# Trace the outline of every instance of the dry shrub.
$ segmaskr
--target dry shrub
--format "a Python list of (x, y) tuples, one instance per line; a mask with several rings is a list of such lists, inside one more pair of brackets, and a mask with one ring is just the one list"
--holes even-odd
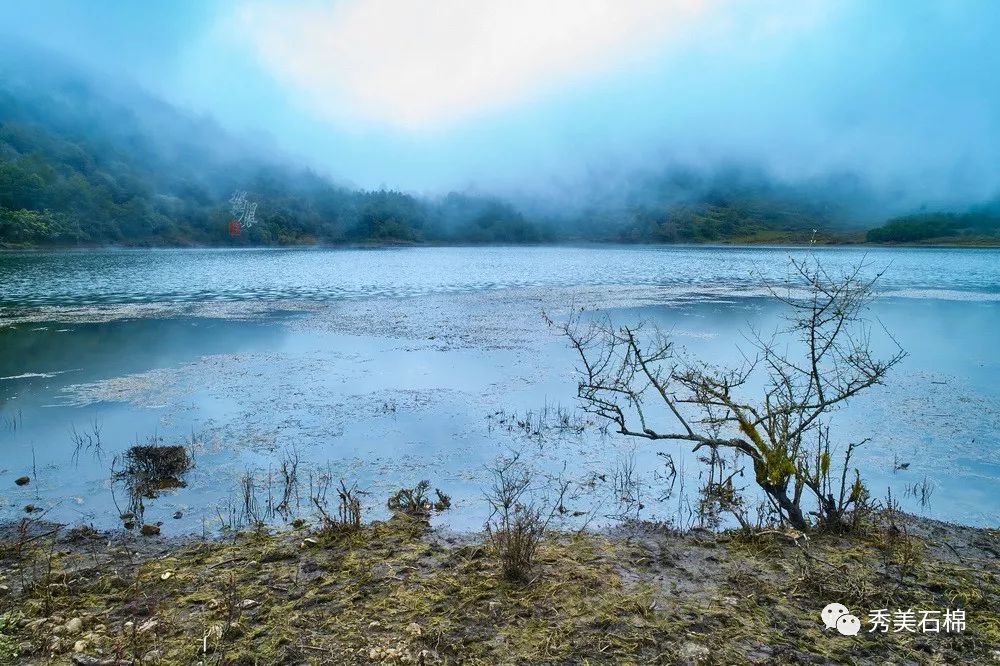
[(491, 513), (485, 524), (487, 535), (505, 577), (511, 580), (525, 580), (533, 565), (537, 551), (553, 513), (547, 512), (531, 496), (532, 476), (530, 470), (515, 458), (497, 463), (491, 470), (493, 478), (492, 484), (485, 496), (491, 507)]
[(117, 456), (112, 463), (112, 481), (122, 482), (128, 494), (128, 508), (124, 511), (118, 509), (127, 530), (142, 525), (145, 510), (144, 499), (154, 499), (162, 491), (186, 486), (183, 475), (194, 466), (193, 458), (185, 446), (160, 444), (158, 438), (151, 438), (148, 445), (136, 445), (129, 448), (124, 457), (124, 469), (116, 470)]
[[(839, 275), (826, 270), (815, 255), (802, 260), (790, 259), (790, 280), (784, 284), (763, 283), (771, 296), (785, 306), (783, 321), (770, 336), (750, 327), (745, 336), (752, 350), (732, 367), (718, 367), (690, 356), (662, 329), (644, 330), (643, 326), (615, 325), (609, 316), (594, 320), (577, 311), (565, 322), (548, 321), (565, 335), (579, 356), (577, 394), (586, 409), (623, 435), (653, 441), (663, 440), (693, 444), (693, 450), (732, 452), (754, 472), (752, 478), (783, 522), (803, 533), (815, 527), (842, 531), (855, 527), (866, 490), (855, 467), (854, 480), (850, 479), (852, 451), (867, 441), (847, 443), (841, 466), (834, 464), (829, 425), (832, 414), (860, 394), (884, 383), (888, 374), (906, 355), (890, 335), (885, 335), (895, 348), (882, 356), (872, 340), (873, 324), (868, 314), (880, 273), (868, 277), (870, 265), (862, 263)], [(742, 508), (731, 503), (734, 497), (725, 486), (723, 498), (739, 517)]]
[(349, 489), (342, 479), (338, 492), (339, 500), (338, 513), (340, 527), (354, 531), (359, 530), (361, 526), (361, 505), (357, 493), (356, 485), (352, 485)]
[(340, 479), (340, 486), (337, 491), (338, 497), (337, 515), (333, 516), (327, 511), (325, 499), (326, 494), (325, 490), (320, 494), (311, 494), (312, 500), (320, 514), (323, 532), (355, 532), (360, 530), (362, 521), (362, 507), (359, 496), (361, 494), (355, 483), (348, 487), (344, 481)]

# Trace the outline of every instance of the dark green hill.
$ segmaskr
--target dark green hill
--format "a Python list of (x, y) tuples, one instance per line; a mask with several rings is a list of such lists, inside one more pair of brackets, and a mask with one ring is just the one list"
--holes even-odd
[(889, 220), (885, 225), (869, 230), (866, 237), (869, 242), (886, 243), (948, 242), (975, 243), (1000, 243), (1000, 206), (978, 208), (964, 213), (924, 213), (899, 217)]

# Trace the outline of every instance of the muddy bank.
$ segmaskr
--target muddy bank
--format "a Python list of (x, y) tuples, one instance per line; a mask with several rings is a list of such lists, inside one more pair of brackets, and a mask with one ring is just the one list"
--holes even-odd
[[(3, 532), (0, 571), (0, 663), (157, 664), (265, 664), (288, 663), (482, 664), (963, 663), (1000, 663), (1000, 534), (997, 530), (962, 527), (908, 516), (876, 521), (856, 535), (801, 535), (772, 531), (750, 538), (738, 533), (676, 532), (648, 524), (629, 525), (611, 533), (552, 533), (542, 544), (528, 580), (513, 583), (503, 577), (493, 551), (481, 535), (443, 533), (416, 519), (399, 516), (353, 530), (317, 531), (306, 525), (278, 533), (246, 532), (227, 540), (172, 539), (85, 530)], [(868, 611), (881, 608), (921, 611), (964, 610), (962, 630), (869, 632)], [(864, 624), (856, 637), (825, 628), (819, 612), (831, 601), (846, 605)]]

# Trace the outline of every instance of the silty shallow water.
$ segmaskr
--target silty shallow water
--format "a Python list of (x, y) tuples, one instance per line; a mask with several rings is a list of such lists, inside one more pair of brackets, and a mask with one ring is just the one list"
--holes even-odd
[[(763, 295), (756, 270), (775, 282), (787, 278), (787, 258), (805, 251), (777, 248), (637, 247), (546, 247), (538, 248), (432, 248), (376, 250), (144, 250), (0, 253), (0, 471), (0, 513), (18, 519), (27, 503), (50, 509), (49, 518), (107, 526), (120, 524), (109, 478), (111, 461), (131, 444), (156, 436), (170, 442), (197, 439), (197, 463), (182, 488), (147, 502), (147, 518), (177, 532), (217, 527), (247, 470), (253, 474), (262, 492), (283, 458), (299, 457), (304, 500), (310, 476), (355, 479), (365, 491), (370, 515), (377, 515), (393, 487), (427, 478), (454, 496), (455, 508), (441, 519), (461, 528), (477, 528), (484, 517), (484, 465), (515, 450), (541, 471), (571, 479), (580, 487), (574, 502), (601, 517), (620, 513), (614, 489), (600, 478), (633, 458), (642, 478), (643, 517), (675, 518), (684, 500), (676, 493), (663, 503), (661, 450), (674, 452), (689, 478), (690, 503), (700, 467), (683, 447), (629, 442), (587, 426), (582, 433), (558, 426), (557, 411), (577, 424), (572, 354), (541, 320), (543, 309), (562, 317), (571, 305), (605, 310), (621, 321), (653, 320), (670, 329), (690, 352), (717, 362), (734, 361), (741, 328), (774, 326), (779, 309)], [(1000, 502), (995, 489), (1000, 476), (996, 333), (1000, 319), (1000, 253), (994, 250), (817, 248), (816, 253), (827, 267), (840, 268), (865, 259), (873, 270), (886, 268), (876, 312), (910, 354), (886, 387), (857, 402), (834, 422), (844, 439), (874, 436), (856, 460), (877, 495), (889, 488), (909, 509), (973, 524), (997, 524)], [(84, 450), (74, 459), (73, 436), (90, 433), (101, 430), (102, 452)], [(929, 506), (921, 506), (910, 490), (926, 480), (934, 489)], [(37, 479), (20, 489), (12, 481), (36, 468)], [(539, 415), (548, 410), (548, 426), (536, 437)]]

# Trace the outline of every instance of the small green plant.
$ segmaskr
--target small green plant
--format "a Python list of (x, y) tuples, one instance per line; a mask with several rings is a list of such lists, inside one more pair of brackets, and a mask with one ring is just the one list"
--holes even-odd
[(18, 649), (16, 640), (16, 636), (21, 615), (15, 612), (8, 612), (0, 615), (0, 664), (14, 664), (18, 657)]
[(428, 513), (431, 507), (431, 503), (427, 493), (430, 488), (430, 481), (422, 480), (412, 488), (401, 488), (388, 499), (387, 506), (391, 511), (404, 513), (410, 515), (420, 515)]
[(451, 497), (443, 492), (439, 489), (435, 489), (435, 492), (437, 499), (432, 507), (439, 512), (447, 510), (451, 507)]
[(425, 516), (433, 509), (440, 512), (449, 509), (451, 505), (451, 498), (439, 489), (435, 488), (436, 501), (432, 501), (428, 492), (431, 488), (430, 481), (422, 480), (412, 488), (402, 488), (396, 491), (387, 501), (388, 508), (393, 512), (402, 513), (413, 516)]

